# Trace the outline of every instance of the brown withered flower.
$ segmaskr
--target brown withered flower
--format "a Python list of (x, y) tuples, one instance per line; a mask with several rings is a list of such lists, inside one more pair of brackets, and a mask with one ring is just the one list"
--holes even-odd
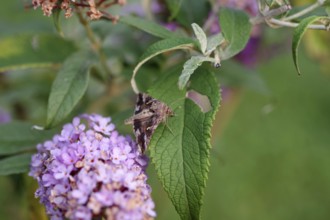
[(72, 17), (73, 12), (78, 11), (84, 11), (88, 17), (92, 20), (97, 20), (101, 18), (107, 19), (113, 22), (117, 22), (119, 18), (118, 16), (114, 16), (105, 11), (106, 9), (114, 5), (118, 5), (122, 6), (126, 4), (126, 0), (32, 0), (32, 6), (36, 9), (40, 6), (45, 16), (49, 16), (57, 9), (63, 10), (66, 18)]

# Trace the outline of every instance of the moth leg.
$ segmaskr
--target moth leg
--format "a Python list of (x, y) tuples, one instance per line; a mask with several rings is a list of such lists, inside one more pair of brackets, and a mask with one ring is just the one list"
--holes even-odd
[(135, 118), (131, 117), (129, 118), (125, 120), (124, 121), (125, 126), (126, 125), (133, 124), (134, 119)]

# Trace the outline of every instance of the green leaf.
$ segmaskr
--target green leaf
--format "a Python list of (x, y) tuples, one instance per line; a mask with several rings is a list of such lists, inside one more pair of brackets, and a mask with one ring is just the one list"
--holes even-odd
[(229, 8), (221, 8), (219, 18), (221, 29), (225, 39), (228, 41), (228, 46), (224, 48), (224, 49), (220, 55), (222, 60), (225, 60), (230, 58), (238, 53), (243, 50), (248, 41), (250, 37), (251, 26), (248, 15), (245, 12)]
[(176, 15), (175, 20), (184, 26), (188, 28), (190, 28), (191, 23), (196, 23), (200, 25), (204, 23), (205, 19), (208, 15), (210, 10), (210, 5), (208, 1), (204, 0), (193, 1), (191, 0), (182, 0), (182, 2), (178, 11)]
[(60, 15), (62, 10), (58, 9), (54, 9), (56, 10), (53, 10), (52, 14), (54, 25), (56, 30), (59, 34), (59, 35), (63, 37), (64, 35), (64, 34), (61, 27), (60, 22)]
[(157, 37), (162, 38), (170, 38), (175, 37), (178, 35), (170, 31), (162, 26), (148, 20), (144, 19), (134, 16), (122, 16), (119, 21), (126, 24), (130, 25), (146, 32)]
[(294, 64), (298, 74), (301, 74), (298, 63), (298, 48), (300, 44), (302, 38), (307, 29), (310, 24), (321, 19), (323, 19), (326, 17), (311, 16), (302, 20), (299, 24), (294, 30), (292, 41), (292, 52)]
[(217, 48), (215, 47), (217, 47), (222, 44), (225, 40), (222, 34), (223, 33), (219, 33), (217, 34), (212, 36), (208, 38), (207, 43), (208, 41), (207, 45), (206, 54), (209, 54)]
[(46, 125), (48, 128), (53, 126), (57, 124), (62, 121), (65, 117), (69, 115), (74, 108), (85, 93), (88, 85), (89, 79), (89, 72), (91, 65), (93, 62), (90, 53), (84, 52), (78, 52), (69, 57), (64, 63), (52, 85), (51, 91), (48, 102), (47, 121)]
[(203, 30), (198, 24), (194, 23), (192, 25), (193, 30), (195, 35), (198, 40), (201, 52), (204, 54), (205, 54), (207, 46), (207, 38), (205, 32)]
[(43, 131), (32, 129), (33, 125), (28, 123), (22, 122), (13, 122), (9, 123), (0, 125), (0, 155), (7, 155), (36, 149), (37, 144), (49, 139), (54, 135), (55, 131)]
[(139, 62), (134, 69), (133, 72), (132, 80), (134, 81), (137, 72), (143, 64), (152, 58), (162, 53), (175, 50), (186, 49), (191, 49), (195, 46), (195, 42), (191, 39), (187, 38), (172, 38), (168, 39), (165, 39), (157, 42), (148, 47), (144, 53), (141, 57)]
[(169, 20), (171, 20), (175, 18), (179, 12), (182, 4), (183, 0), (166, 0), (166, 3), (171, 13)]
[(189, 80), (191, 76), (198, 67), (202, 65), (203, 62), (208, 61), (212, 62), (214, 59), (208, 57), (198, 56), (192, 56), (189, 60), (184, 63), (183, 70), (179, 78), (179, 79), (178, 83), (179, 89), (183, 89), (185, 87)]
[(178, 68), (169, 73), (161, 80), (149, 91), (150, 95), (168, 104), (175, 113), (175, 117), (169, 118), (166, 125), (162, 124), (158, 127), (152, 137), (149, 148), (151, 157), (156, 169), (159, 178), (168, 195), (182, 219), (200, 219), (200, 214), (203, 195), (209, 169), (209, 159), (210, 139), (211, 126), (220, 101), (219, 87), (213, 73), (201, 68), (192, 76), (190, 89), (208, 97), (212, 107), (210, 111), (203, 113), (200, 108), (191, 99), (185, 99), (186, 91), (177, 89), (177, 76), (180, 71)]
[(23, 35), (18, 35), (7, 37), (0, 39), (0, 72), (18, 69), (31, 68), (42, 67), (46, 67), (61, 63), (67, 57), (76, 50), (76, 49), (73, 43), (62, 38), (54, 35), (46, 34), (25, 34)]
[(31, 153), (27, 153), (25, 154), (21, 154), (5, 158), (0, 160), (0, 175), (6, 175), (22, 173), (29, 171), (29, 168), (32, 154)]

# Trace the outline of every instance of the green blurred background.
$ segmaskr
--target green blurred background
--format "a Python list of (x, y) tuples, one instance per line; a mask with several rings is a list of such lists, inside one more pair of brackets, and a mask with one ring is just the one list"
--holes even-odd
[[(289, 47), (277, 55), (273, 55), (272, 59), (260, 61), (257, 70), (268, 87), (270, 94), (261, 94), (252, 90), (244, 89), (235, 89), (235, 95), (229, 100), (224, 100), (217, 121), (222, 129), (213, 132), (213, 146), (210, 172), (205, 195), (202, 215), (203, 219), (216, 220), (324, 220), (330, 219), (330, 100), (330, 82), (329, 69), (322, 68), (321, 72), (320, 64), (307, 57), (302, 52), (300, 61), (303, 72), (302, 77), (296, 74), (290, 52)], [(1, 3), (0, 14), (0, 36), (6, 36), (20, 32), (53, 31), (52, 20), (42, 16), (40, 11), (23, 11), (22, 1), (5, 1)], [(14, 219), (19, 220), (29, 219), (28, 213), (32, 199), (32, 192), (26, 192), (20, 183), (25, 177), (18, 176), (0, 177), (0, 220)], [(159, 219), (179, 219), (179, 218), (156, 177), (152, 166), (149, 170), (150, 178), (149, 182), (153, 188), (153, 194)], [(231, 111), (230, 119), (222, 127), (221, 114), (226, 114)], [(277, 30), (278, 36), (284, 34), (286, 29)]]

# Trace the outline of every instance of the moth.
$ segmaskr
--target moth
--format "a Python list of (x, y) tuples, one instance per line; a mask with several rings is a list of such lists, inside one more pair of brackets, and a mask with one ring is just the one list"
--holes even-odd
[(135, 107), (135, 111), (133, 116), (125, 120), (125, 124), (132, 124), (134, 133), (136, 138), (136, 142), (138, 143), (139, 149), (142, 154), (146, 151), (151, 138), (155, 130), (159, 124), (166, 121), (168, 117), (174, 116), (174, 112), (164, 103), (152, 97), (145, 93), (138, 93), (137, 99)]

